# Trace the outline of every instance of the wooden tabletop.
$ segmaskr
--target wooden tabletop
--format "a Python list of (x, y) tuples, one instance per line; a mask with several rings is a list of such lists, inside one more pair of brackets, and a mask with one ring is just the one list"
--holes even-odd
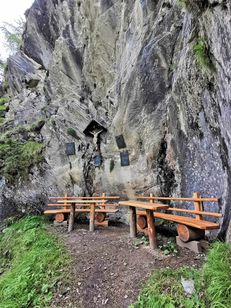
[(131, 206), (139, 208), (149, 209), (150, 210), (155, 210), (153, 211), (160, 209), (166, 209), (170, 206), (164, 204), (158, 203), (152, 203), (144, 202), (133, 200), (129, 200), (125, 201), (121, 201), (117, 204), (124, 206)]

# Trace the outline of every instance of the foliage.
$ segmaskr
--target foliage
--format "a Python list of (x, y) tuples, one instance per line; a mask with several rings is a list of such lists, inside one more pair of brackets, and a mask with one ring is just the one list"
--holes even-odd
[(30, 126), (29, 131), (34, 132), (39, 132), (44, 125), (45, 124), (45, 120), (39, 120), (37, 121)]
[(6, 229), (4, 233), (0, 238), (0, 261), (2, 274), (0, 277), (0, 307), (4, 308), (43, 307), (48, 307), (49, 302), (61, 281), (65, 284), (66, 282), (63, 269), (67, 266), (69, 257), (65, 253), (64, 249), (54, 236), (48, 233), (45, 227), (45, 222), (43, 218), (37, 217), (28, 217), (20, 220)]
[(22, 43), (22, 35), (24, 28), (24, 20), (21, 18), (19, 19), (13, 23), (10, 23), (4, 22), (1, 27), (0, 25), (0, 30), (3, 34), (5, 38), (6, 43), (6, 47), (7, 47), (11, 54), (13, 54), (18, 51)]
[(177, 254), (178, 250), (177, 251), (176, 243), (170, 240), (168, 241), (166, 242), (168, 243), (164, 243), (164, 244), (160, 246), (160, 248), (163, 252), (165, 255), (176, 254)]
[(78, 138), (76, 130), (72, 128), (68, 128), (67, 130), (67, 134), (77, 139)]
[[(144, 308), (148, 307), (155, 308), (170, 308), (179, 307), (192, 308), (196, 307), (200, 308), (209, 307), (221, 307), (225, 308), (231, 307), (231, 246), (217, 241), (212, 247), (210, 251), (206, 262), (202, 270), (198, 270), (192, 267), (184, 267), (176, 269), (162, 269), (154, 273), (140, 294), (136, 303), (131, 306), (131, 308)], [(193, 279), (195, 286), (195, 293), (189, 297), (185, 295), (181, 282), (181, 277), (188, 279)]]
[(114, 169), (115, 165), (115, 161), (113, 160), (114, 159), (110, 160), (110, 174)]
[(194, 45), (193, 50), (197, 60), (198, 64), (203, 68), (204, 68), (214, 71), (214, 66), (210, 59), (209, 54), (208, 47), (207, 49), (205, 41), (202, 38), (198, 38), (195, 44)]
[(0, 169), (1, 175), (5, 176), (6, 180), (10, 183), (12, 183), (16, 180), (20, 178), (27, 179), (30, 167), (43, 161), (43, 157), (41, 153), (44, 146), (42, 143), (31, 141), (24, 143), (17, 141), (5, 136), (0, 139)]
[(8, 102), (8, 99), (4, 97), (1, 97), (0, 100), (0, 105), (3, 105)]

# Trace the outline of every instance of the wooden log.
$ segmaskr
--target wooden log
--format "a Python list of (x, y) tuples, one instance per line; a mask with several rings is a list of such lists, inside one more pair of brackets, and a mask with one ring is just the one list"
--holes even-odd
[(68, 228), (68, 232), (70, 232), (74, 229), (74, 225), (75, 211), (75, 204), (71, 204), (70, 210), (69, 223)]
[(155, 221), (154, 217), (153, 212), (154, 211), (146, 209), (147, 218), (148, 228), (148, 232), (150, 248), (153, 250), (157, 248), (157, 240), (155, 226)]
[(106, 213), (101, 212), (97, 212), (99, 213), (96, 213), (95, 218), (98, 223), (102, 223), (105, 219), (106, 217)]
[(90, 210), (90, 218), (89, 231), (92, 232), (94, 231), (94, 227), (95, 213), (95, 204), (92, 204)]
[(136, 212), (136, 208), (132, 206), (129, 207), (130, 213), (130, 237), (132, 238), (136, 238), (137, 236), (137, 223), (136, 219), (137, 221)]
[(194, 240), (199, 240), (205, 237), (205, 231), (203, 230), (190, 227), (187, 226), (183, 224), (177, 224), (177, 231), (180, 239), (184, 242), (186, 242)]
[(144, 215), (139, 215), (137, 219), (137, 223), (139, 227), (139, 228), (143, 230), (144, 229), (147, 227), (147, 217)]
[(63, 213), (57, 213), (55, 216), (55, 221), (59, 222), (63, 222), (65, 218)]

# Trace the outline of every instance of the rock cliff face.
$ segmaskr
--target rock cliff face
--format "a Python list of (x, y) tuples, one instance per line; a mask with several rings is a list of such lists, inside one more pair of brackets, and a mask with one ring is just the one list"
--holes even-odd
[[(6, 77), (9, 86), (8, 93), (11, 98), (8, 111), (1, 129), (2, 133), (19, 126), (24, 127), (42, 120), (43, 124), (32, 137), (43, 141), (45, 147), (43, 151), (44, 162), (31, 168), (27, 181), (19, 180), (11, 186), (2, 176), (1, 182), (2, 198), (1, 217), (16, 206), (37, 208), (36, 204), (44, 204), (48, 195), (66, 192), (70, 194), (88, 194), (105, 192), (130, 197), (143, 192), (169, 196), (191, 196), (196, 191), (205, 196), (222, 197), (222, 208), (211, 205), (209, 210), (222, 211), (225, 215), (220, 232), (221, 237), (227, 232), (227, 240), (231, 240), (231, 228), (229, 224), (231, 212), (231, 59), (231, 9), (229, 1), (215, 0), (194, 1), (190, 0), (78, 0), (36, 0), (26, 14), (27, 20), (22, 51), (9, 59)], [(75, 143), (75, 155), (65, 155), (66, 143)], [(119, 149), (115, 137), (122, 135), (126, 147)], [(129, 156), (129, 166), (121, 166), (120, 155)], [(23, 138), (19, 133), (16, 138)], [(100, 165), (99, 152), (102, 160)]]

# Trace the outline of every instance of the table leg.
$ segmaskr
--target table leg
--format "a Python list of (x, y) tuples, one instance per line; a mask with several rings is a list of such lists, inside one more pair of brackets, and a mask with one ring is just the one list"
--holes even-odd
[(155, 226), (155, 221), (153, 213), (153, 211), (147, 209), (146, 211), (147, 217), (148, 229), (149, 241), (150, 247), (152, 250), (157, 248), (157, 240)]
[(75, 204), (71, 204), (70, 209), (69, 223), (68, 228), (68, 232), (70, 232), (74, 229), (74, 225), (75, 211)]
[(136, 212), (136, 208), (132, 206), (129, 207), (130, 211), (130, 237), (133, 238), (137, 237), (137, 221)]
[(91, 205), (90, 214), (90, 220), (89, 231), (93, 232), (94, 231), (94, 227), (95, 213), (95, 204), (93, 204)]

